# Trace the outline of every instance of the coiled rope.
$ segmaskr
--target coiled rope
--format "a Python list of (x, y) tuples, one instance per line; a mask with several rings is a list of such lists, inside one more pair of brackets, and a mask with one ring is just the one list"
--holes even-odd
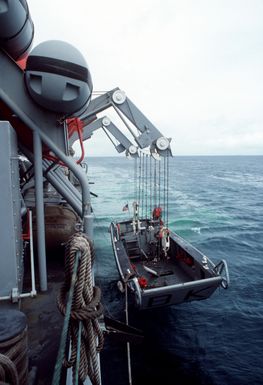
[[(0, 380), (2, 384), (19, 385), (18, 375), (16, 367), (12, 360), (5, 355), (1, 354), (0, 355)], [(7, 381), (9, 382), (4, 382)]]
[(6, 341), (0, 343), (0, 382), (5, 383), (12, 385), (26, 385), (27, 381), (28, 373), (28, 357), (27, 352), (28, 348), (27, 343), (27, 328), (21, 333), (15, 337)]
[[(99, 288), (95, 286), (93, 288), (92, 267), (94, 256), (94, 251), (92, 243), (84, 233), (75, 233), (66, 245), (65, 264), (65, 280), (59, 292), (57, 299), (58, 308), (65, 317), (65, 322), (68, 322), (68, 331), (70, 335), (71, 349), (69, 360), (64, 355), (64, 366), (73, 368), (73, 382), (77, 383), (79, 378), (83, 383), (88, 375), (93, 385), (100, 385), (100, 375), (98, 359), (98, 352), (102, 349), (103, 343), (103, 335), (99, 325), (98, 319), (104, 311), (100, 302), (101, 292)], [(68, 317), (67, 312), (67, 302), (70, 301), (70, 289), (74, 285), (73, 289), (71, 309)], [(59, 380), (56, 382), (54, 373), (53, 384), (59, 385)], [(74, 266), (77, 273), (74, 278)], [(64, 335), (64, 340), (68, 335)]]

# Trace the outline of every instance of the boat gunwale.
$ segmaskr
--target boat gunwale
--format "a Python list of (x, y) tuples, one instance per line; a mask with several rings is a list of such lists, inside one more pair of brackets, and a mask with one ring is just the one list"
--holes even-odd
[(149, 294), (157, 292), (163, 292), (168, 291), (171, 289), (179, 289), (178, 291), (181, 289), (188, 289), (192, 287), (197, 287), (201, 284), (211, 283), (215, 283), (218, 282), (218, 285), (215, 286), (218, 287), (222, 280), (222, 276), (216, 276), (214, 277), (204, 278), (202, 279), (186, 282), (175, 284), (164, 286), (160, 286), (153, 288), (149, 288), (142, 289), (141, 287), (141, 291), (144, 293), (148, 293)]

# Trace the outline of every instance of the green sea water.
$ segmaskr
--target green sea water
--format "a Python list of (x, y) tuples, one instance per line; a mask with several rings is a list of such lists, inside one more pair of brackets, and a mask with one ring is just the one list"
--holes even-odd
[[(263, 285), (262, 281), (263, 259), (263, 156), (243, 157), (175, 157), (170, 160), (169, 194), (169, 227), (197, 247), (215, 262), (223, 258), (227, 261), (230, 273), (231, 285), (227, 291), (220, 289), (208, 300), (142, 312), (132, 308), (130, 312), (130, 323), (143, 330), (145, 337), (143, 344), (131, 347), (133, 381), (134, 385), (156, 384), (177, 385), (191, 384), (220, 385), (259, 385), (263, 383), (263, 367), (262, 363), (263, 349)], [(129, 218), (131, 212), (121, 210), (127, 202), (131, 208), (134, 197), (134, 163), (123, 157), (110, 158), (88, 158), (91, 189), (99, 197), (94, 199), (96, 259), (95, 271), (97, 283), (102, 287), (105, 313), (120, 319), (124, 317), (123, 307), (124, 303), (122, 294), (117, 291), (116, 284), (119, 277), (113, 256), (108, 229), (111, 221)], [(126, 348), (124, 344), (106, 340), (105, 348), (102, 354), (102, 363), (104, 384), (127, 384)]]

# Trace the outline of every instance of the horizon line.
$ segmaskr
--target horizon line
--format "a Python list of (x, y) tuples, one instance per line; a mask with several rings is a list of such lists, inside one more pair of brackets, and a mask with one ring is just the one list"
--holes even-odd
[[(177, 155), (172, 155), (172, 157), (254, 157), (263, 156), (263, 154), (212, 154), (203, 154), (197, 155), (195, 154), (191, 155), (187, 155), (175, 154)], [(115, 155), (85, 155), (85, 158), (102, 158), (107, 157), (118, 158), (123, 154), (117, 154)], [(77, 158), (77, 156), (74, 156), (74, 158)], [(122, 156), (125, 157), (125, 155)]]

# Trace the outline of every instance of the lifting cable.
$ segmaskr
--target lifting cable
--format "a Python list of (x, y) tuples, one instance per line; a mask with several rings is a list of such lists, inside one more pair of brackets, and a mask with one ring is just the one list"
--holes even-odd
[(152, 207), (153, 205), (152, 204), (153, 198), (152, 193), (153, 195), (152, 176), (152, 156), (150, 156), (150, 219), (151, 217), (153, 208)]
[(167, 186), (167, 178), (168, 180), (167, 171), (167, 167), (166, 163), (167, 157), (164, 157), (163, 162), (163, 192), (164, 212), (164, 221), (166, 228), (167, 226), (167, 208), (168, 210), (167, 203), (167, 190), (166, 192)]
[(137, 171), (137, 156), (134, 161), (134, 201), (137, 202), (138, 200), (138, 189), (137, 182), (138, 184)]
[(141, 187), (142, 183), (142, 155), (140, 151), (140, 156), (139, 160), (140, 158), (139, 167), (139, 194), (138, 205), (139, 203), (138, 214), (140, 218), (141, 208), (141, 193), (142, 185)]
[(167, 168), (166, 173), (166, 192), (167, 196), (166, 200), (167, 206), (166, 225), (167, 229), (169, 226), (169, 156), (167, 156), (166, 159)]
[(158, 205), (160, 208), (161, 202), (161, 160), (159, 160), (158, 163), (159, 164), (158, 171), (159, 171), (158, 178)]
[(138, 209), (138, 215), (142, 218), (151, 218), (154, 208), (158, 207), (162, 207), (163, 213), (163, 220), (166, 227), (168, 227), (169, 217), (169, 156), (165, 156), (158, 160), (149, 155), (141, 151), (139, 153), (139, 161), (135, 157), (134, 172), (134, 197), (139, 206)]
[(143, 218), (144, 216), (144, 188), (145, 178), (145, 174), (144, 159), (145, 161), (144, 153), (142, 153), (142, 190), (141, 197), (142, 195), (141, 206), (142, 211), (141, 214)]
[(145, 167), (146, 180), (145, 189), (146, 203), (145, 214), (145, 218), (148, 218), (148, 154), (145, 155), (146, 159), (145, 157), (146, 162)]
[(154, 161), (154, 207), (158, 206), (157, 205), (157, 178), (156, 171), (157, 173), (156, 166), (157, 168), (156, 163), (157, 162), (155, 158)]

